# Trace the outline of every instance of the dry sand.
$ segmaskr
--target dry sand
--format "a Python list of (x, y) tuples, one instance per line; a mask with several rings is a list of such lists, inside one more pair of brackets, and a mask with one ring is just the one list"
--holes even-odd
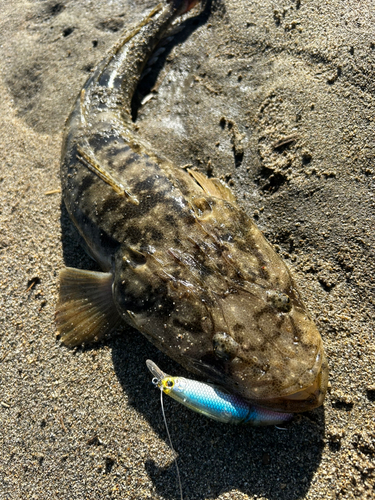
[[(186, 22), (186, 30), (176, 34), (142, 83), (140, 93), (153, 97), (138, 109), (139, 132), (180, 165), (191, 164), (228, 180), (242, 203), (288, 262), (323, 336), (329, 360), (331, 386), (323, 407), (299, 417), (286, 430), (230, 427), (209, 421), (167, 400), (165, 404), (173, 441), (178, 454), (185, 499), (262, 499), (273, 500), (374, 498), (375, 466), (374, 228), (375, 222), (374, 176), (375, 136), (375, 9), (373, 1), (263, 0), (215, 0), (210, 16)], [(118, 37), (120, 30), (138, 20), (156, 2), (149, 0), (59, 0), (50, 1), (0, 0), (0, 160), (0, 261), (1, 265), (0, 398), (1, 455), (0, 460), (0, 499), (179, 499), (175, 470), (160, 413), (159, 395), (151, 383), (144, 361), (149, 357), (171, 374), (185, 373), (135, 332), (126, 327), (97, 347), (68, 350), (55, 339), (54, 313), (58, 288), (58, 271), (65, 264), (86, 268), (95, 266), (77, 245), (75, 233), (61, 205), (59, 190), (59, 158), (64, 120), (89, 72)]]

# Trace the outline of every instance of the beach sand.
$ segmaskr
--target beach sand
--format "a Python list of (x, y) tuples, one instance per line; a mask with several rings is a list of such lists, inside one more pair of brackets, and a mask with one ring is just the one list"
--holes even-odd
[[(187, 19), (184, 30), (176, 33), (140, 84), (138, 118), (139, 133), (180, 166), (190, 164), (227, 180), (244, 208), (255, 220), (289, 265), (322, 335), (329, 362), (331, 384), (323, 407), (302, 415), (284, 429), (232, 427), (210, 421), (166, 399), (166, 414), (178, 459), (185, 499), (277, 500), (374, 498), (375, 474), (375, 279), (375, 165), (375, 9), (372, 1), (262, 0), (219, 0), (212, 3), (210, 15)], [(151, 358), (167, 373), (186, 375), (185, 371), (153, 347), (141, 334), (124, 326), (99, 345), (70, 350), (57, 341), (54, 319), (58, 290), (58, 272), (64, 265), (96, 269), (77, 243), (76, 233), (61, 203), (59, 164), (63, 125), (79, 91), (91, 71), (127, 26), (137, 22), (156, 2), (136, 0), (112, 1), (64, 0), (43, 1), (3, 0), (0, 4), (0, 195), (0, 385), (0, 499), (179, 499), (173, 456), (161, 416), (159, 394), (152, 385), (144, 360)]]

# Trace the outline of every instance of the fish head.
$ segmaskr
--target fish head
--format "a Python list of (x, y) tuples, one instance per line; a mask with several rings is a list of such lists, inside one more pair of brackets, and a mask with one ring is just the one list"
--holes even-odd
[[(237, 231), (226, 222), (221, 231), (215, 233), (215, 228), (201, 224), (198, 232), (191, 231), (183, 249), (171, 248), (161, 251), (150, 248), (140, 250), (124, 247), (118, 255), (114, 285), (115, 302), (123, 318), (141, 332), (161, 350), (190, 371), (216, 383), (257, 405), (279, 411), (298, 412), (310, 410), (322, 404), (327, 388), (328, 370), (321, 337), (299, 294), (289, 271), (281, 258), (251, 221), (243, 219), (240, 224), (248, 230)], [(232, 218), (227, 217), (226, 221), (239, 219), (241, 213)], [(220, 226), (216, 219), (215, 227)]]
[(259, 286), (256, 294), (238, 290), (218, 299), (217, 303), (219, 307), (214, 322), (217, 326), (212, 338), (212, 354), (203, 359), (200, 372), (224, 386), (229, 390), (258, 405), (280, 411), (299, 412), (310, 410), (322, 404), (327, 388), (328, 370), (321, 337), (313, 321), (291, 287), (288, 294), (285, 290), (266, 290)]
[[(200, 222), (206, 234), (212, 235), (210, 241), (206, 238), (204, 247), (206, 267), (216, 268), (216, 273), (206, 273), (205, 284), (211, 300), (206, 300), (212, 323), (211, 351), (197, 361), (198, 352), (194, 364), (201, 374), (254, 403), (277, 411), (298, 412), (310, 410), (321, 405), (326, 393), (328, 381), (328, 367), (321, 336), (303, 301), (287, 266), (253, 221), (230, 200), (206, 199), (207, 210), (202, 210)], [(204, 246), (196, 241), (196, 246)]]

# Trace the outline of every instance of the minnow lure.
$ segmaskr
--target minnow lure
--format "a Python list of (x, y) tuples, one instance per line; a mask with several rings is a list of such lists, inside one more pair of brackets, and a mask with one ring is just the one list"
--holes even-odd
[(197, 0), (171, 0), (155, 7), (138, 26), (122, 35), (119, 41), (98, 65), (84, 86), (67, 121), (62, 151), (61, 176), (63, 197), (67, 210), (81, 237), (83, 246), (102, 268), (103, 273), (67, 268), (60, 273), (60, 296), (56, 314), (57, 326), (62, 342), (69, 346), (96, 341), (122, 322), (136, 328), (161, 350), (190, 371), (213, 381), (231, 393), (275, 411), (296, 412), (309, 410), (322, 404), (327, 388), (327, 365), (320, 334), (307, 311), (286, 265), (253, 222), (238, 205), (231, 191), (218, 179), (208, 178), (199, 171), (182, 169), (156, 151), (138, 135), (131, 118), (131, 101), (144, 67), (160, 40), (167, 35), (172, 22), (196, 4)]
[(148, 368), (154, 377), (153, 382), (161, 391), (185, 406), (196, 412), (204, 415), (212, 419), (223, 423), (240, 424), (248, 424), (253, 426), (278, 425), (290, 421), (294, 415), (290, 413), (275, 412), (267, 409), (255, 406), (247, 402), (240, 397), (227, 391), (223, 388), (213, 384), (201, 382), (181, 377), (173, 377), (164, 373), (152, 360), (147, 360), (146, 363)]

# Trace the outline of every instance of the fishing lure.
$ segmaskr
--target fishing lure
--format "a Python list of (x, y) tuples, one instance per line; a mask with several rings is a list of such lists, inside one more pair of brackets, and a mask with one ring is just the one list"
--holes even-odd
[(196, 412), (204, 415), (216, 421), (234, 424), (248, 424), (253, 426), (278, 425), (289, 421), (293, 418), (293, 414), (272, 411), (265, 408), (255, 406), (236, 395), (230, 393), (222, 387), (213, 384), (200, 382), (182, 377), (175, 377), (165, 374), (152, 360), (147, 360), (146, 363), (148, 368), (154, 377), (153, 382), (161, 391), (185, 406)]

